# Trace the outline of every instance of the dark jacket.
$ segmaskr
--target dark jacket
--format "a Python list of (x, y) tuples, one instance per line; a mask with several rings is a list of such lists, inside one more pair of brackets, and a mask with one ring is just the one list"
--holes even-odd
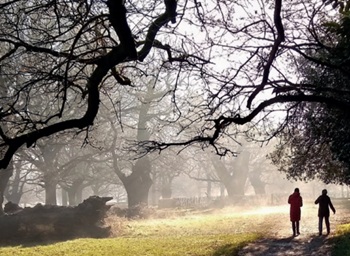
[(329, 209), (330, 207), (335, 214), (335, 209), (333, 205), (332, 204), (331, 199), (326, 195), (321, 195), (316, 199), (315, 204), (319, 204), (318, 217), (329, 217), (330, 213)]
[(288, 199), (288, 203), (290, 204), (290, 220), (293, 221), (299, 221), (301, 216), (301, 211), (300, 207), (304, 206), (303, 205), (303, 203), (302, 198), (298, 192), (294, 192), (294, 193), (290, 195)]

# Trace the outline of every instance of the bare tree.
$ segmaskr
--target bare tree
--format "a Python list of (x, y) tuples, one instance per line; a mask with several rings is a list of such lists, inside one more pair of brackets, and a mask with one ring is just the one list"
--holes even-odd
[[(188, 98), (189, 108), (178, 110), (179, 121), (186, 136), (166, 141), (154, 141), (144, 142), (145, 151), (162, 150), (170, 146), (186, 146), (200, 143), (204, 147), (213, 146), (219, 155), (224, 155), (228, 152), (234, 153), (235, 146), (227, 144), (227, 138), (235, 139), (238, 134), (244, 134), (253, 140), (256, 135), (260, 141), (264, 133), (264, 140), (269, 140), (281, 131), (289, 121), (289, 116), (298, 105), (304, 102), (318, 102), (346, 112), (349, 107), (349, 103), (343, 95), (349, 95), (349, 90), (345, 88), (337, 90), (330, 87), (319, 88), (316, 84), (305, 82), (301, 73), (305, 61), (310, 61), (320, 66), (326, 66), (347, 74), (342, 62), (333, 63), (321, 57), (317, 58), (314, 53), (321, 50), (332, 52), (336, 44), (334, 36), (323, 24), (334, 19), (337, 9), (326, 4), (336, 1), (276, 1), (225, 1), (197, 6), (194, 16), (201, 28), (202, 35), (212, 55), (205, 55), (205, 51), (201, 52), (215, 65), (206, 65), (202, 70), (199, 77), (192, 73), (191, 80), (194, 84), (200, 84), (197, 95), (190, 94)], [(331, 91), (331, 94), (315, 94), (319, 89), (324, 92)]]
[(165, 27), (171, 21), (175, 21), (176, 11), (176, 1), (153, 1), (148, 4), (140, 2), (129, 1), (125, 2), (120, 0), (114, 1), (59, 1), (37, 2), (33, 3), (20, 0), (15, 0), (0, 4), (0, 20), (2, 24), (0, 35), (0, 45), (3, 50), (0, 57), (1, 67), (1, 76), (6, 77), (9, 94), (1, 99), (1, 115), (0, 144), (2, 151), (0, 162), (0, 168), (6, 168), (15, 152), (23, 145), (29, 147), (35, 144), (38, 139), (69, 129), (85, 130), (92, 125), (99, 109), (100, 97), (100, 90), (107, 78), (113, 76), (118, 83), (126, 85), (131, 84), (116, 67), (122, 63), (133, 63), (145, 60), (154, 47), (168, 52), (170, 47), (165, 47), (161, 42), (162, 38), (155, 40), (160, 30), (171, 31), (171, 27)]
[[(6, 168), (15, 152), (23, 145), (32, 146), (41, 138), (72, 128), (77, 132), (86, 131), (86, 136), (98, 113), (102, 90), (116, 89), (117, 85), (134, 86), (133, 71), (157, 77), (156, 84), (162, 83), (162, 76), (170, 70), (174, 78), (174, 89), (169, 90), (173, 106), (173, 113), (167, 117), (168, 124), (178, 123), (175, 135), (155, 140), (147, 136), (141, 136), (139, 142), (147, 152), (164, 149), (173, 145), (185, 146), (200, 143), (202, 147), (213, 146), (218, 154), (223, 155), (232, 150), (226, 138), (234, 139), (242, 130), (235, 127), (246, 124), (243, 134), (251, 137), (258, 131), (264, 131), (267, 141), (284, 128), (293, 107), (303, 102), (321, 102), (347, 111), (349, 103), (343, 100), (342, 95), (349, 94), (349, 90), (340, 90), (332, 93), (332, 97), (313, 94), (318, 88), (313, 84), (305, 83), (297, 74), (303, 63), (300, 59), (306, 60), (342, 71), (342, 63), (330, 63), (321, 58), (315, 58), (313, 53), (321, 49), (331, 51), (334, 45), (330, 44), (332, 35), (321, 25), (322, 21), (331, 19), (336, 11), (321, 1), (262, 1), (179, 1), (173, 0), (148, 2), (112, 0), (102, 1), (50, 1), (46, 3), (32, 3), (22, 0), (14, 0), (0, 5), (0, 45), (2, 49), (0, 60), (1, 66), (0, 75), (7, 80), (8, 93), (1, 98), (0, 122), (1, 150), (0, 168)], [(278, 119), (275, 126), (264, 126), (269, 119)], [(147, 156), (141, 164), (148, 168)], [(325, 86), (324, 91), (334, 90)], [(276, 115), (282, 111), (284, 116)]]

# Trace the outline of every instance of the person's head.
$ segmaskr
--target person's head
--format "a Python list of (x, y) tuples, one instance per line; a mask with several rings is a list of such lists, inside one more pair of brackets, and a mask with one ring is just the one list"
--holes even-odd
[(297, 193), (299, 193), (299, 188), (295, 188), (294, 192)]
[(327, 190), (325, 189), (322, 190), (322, 195), (327, 195)]

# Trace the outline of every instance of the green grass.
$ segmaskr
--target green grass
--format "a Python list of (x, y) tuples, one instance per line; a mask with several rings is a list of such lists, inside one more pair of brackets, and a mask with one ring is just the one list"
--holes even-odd
[[(113, 231), (113, 238), (99, 239), (77, 239), (64, 242), (45, 244), (36, 244), (7, 247), (0, 247), (0, 255), (27, 256), (107, 256), (111, 255), (130, 256), (140, 255), (145, 256), (176, 256), (180, 255), (189, 256), (235, 256), (243, 246), (262, 237), (270, 237), (277, 220), (284, 220), (288, 215), (284, 207), (270, 207), (252, 211), (233, 208), (226, 208), (212, 214), (200, 212), (179, 212), (175, 213), (169, 212), (167, 216), (161, 213), (161, 217), (151, 217), (147, 219), (128, 220), (111, 216), (107, 220), (107, 225), (111, 226)], [(330, 239), (333, 246), (333, 256), (350, 256), (350, 224), (337, 226), (336, 235)], [(338, 206), (339, 212), (346, 208)]]
[(337, 226), (336, 235), (332, 240), (332, 243), (334, 243), (334, 245), (332, 253), (333, 256), (350, 256), (350, 224), (343, 224), (345, 225), (341, 225)]
[[(339, 225), (336, 228), (336, 233), (335, 237), (331, 238), (331, 243), (334, 245), (332, 251), (332, 256), (350, 256), (350, 224), (348, 223), (347, 224)], [(349, 200), (339, 199), (340, 200), (335, 199), (333, 201), (336, 206), (337, 212), (340, 211), (345, 211), (349, 212), (350, 208), (350, 205)], [(349, 222), (347, 217), (345, 221), (345, 222)]]
[(44, 246), (26, 247), (9, 247), (0, 249), (0, 255), (23, 255), (30, 256), (34, 255), (49, 256), (84, 256), (94, 256), (98, 255), (103, 256), (114, 255), (135, 256), (133, 255), (155, 256), (172, 255), (176, 256), (181, 255), (204, 255), (236, 255), (239, 249), (247, 243), (259, 237), (253, 234), (228, 234), (226, 235), (199, 235), (176, 237), (169, 236), (165, 237), (159, 237), (155, 236), (151, 237), (129, 238), (89, 239), (78, 239), (66, 242)]
[(264, 219), (262, 218), (252, 223), (249, 217), (240, 216), (231, 212), (222, 212), (217, 214), (201, 214), (154, 219), (134, 220), (130, 221), (123, 219), (109, 218), (109, 223), (115, 231), (116, 238), (98, 239), (77, 239), (65, 242), (54, 243), (47, 245), (26, 245), (11, 247), (4, 247), (0, 248), (0, 255), (33, 256), (89, 256), (105, 256), (110, 255), (133, 256), (137, 255), (150, 256), (176, 256), (180, 255), (199, 256), (214, 256), (237, 255), (238, 250), (248, 243), (260, 238), (260, 230), (264, 228)]

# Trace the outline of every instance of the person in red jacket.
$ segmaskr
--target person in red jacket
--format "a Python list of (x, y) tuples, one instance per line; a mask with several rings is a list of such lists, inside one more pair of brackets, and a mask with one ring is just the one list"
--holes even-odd
[(301, 235), (300, 234), (299, 228), (299, 224), (301, 217), (301, 208), (303, 205), (303, 201), (301, 196), (300, 195), (299, 188), (295, 188), (294, 193), (290, 195), (288, 199), (288, 203), (290, 204), (290, 220), (292, 223), (293, 236)]
[(329, 219), (330, 213), (329, 209), (330, 207), (333, 212), (335, 215), (336, 211), (331, 201), (331, 200), (327, 194), (327, 190), (325, 189), (322, 190), (322, 195), (317, 198), (315, 202), (315, 204), (319, 204), (318, 214), (319, 220), (319, 235), (322, 235), (322, 227), (323, 219), (324, 217), (327, 231), (327, 235), (331, 234), (330, 233), (330, 224)]

